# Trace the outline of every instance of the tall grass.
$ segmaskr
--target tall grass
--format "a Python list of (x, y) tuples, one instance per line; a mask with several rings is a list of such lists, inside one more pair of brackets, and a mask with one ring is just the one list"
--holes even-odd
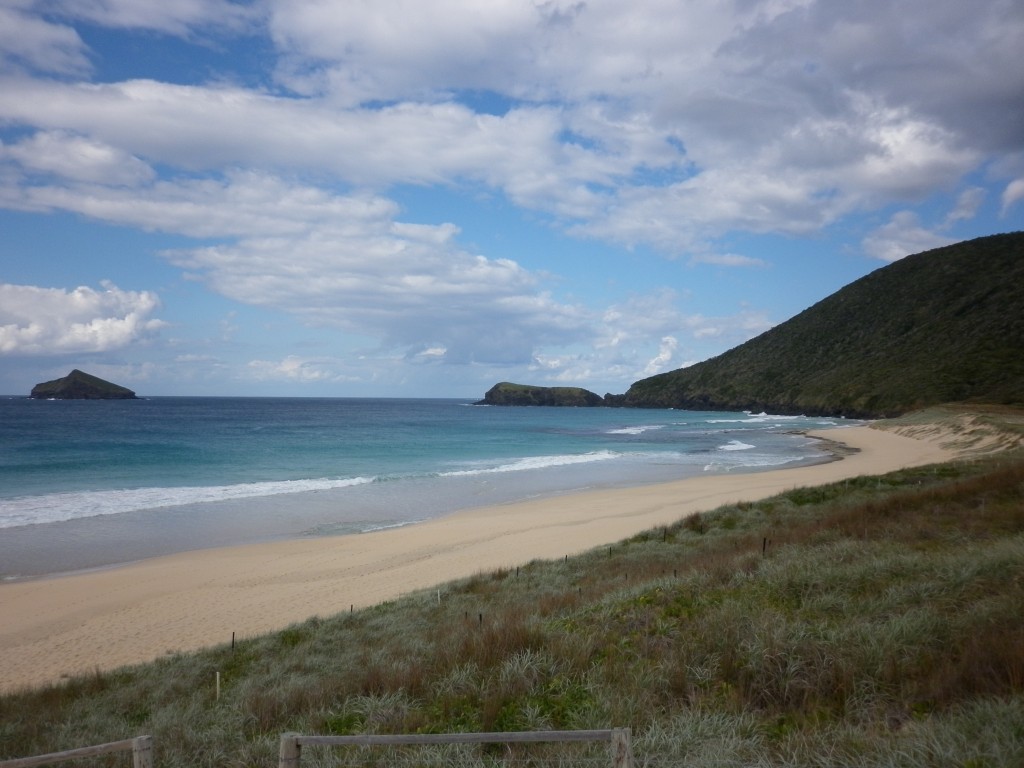
[[(331, 734), (632, 727), (637, 764), (721, 766), (1024, 766), (1024, 461), (1013, 455), (923, 468), (789, 492), (758, 503), (730, 505), (567, 560), (531, 563), (442, 585), (437, 588), (355, 613), (314, 619), (257, 639), (0, 697), (0, 757), (15, 757), (152, 733), (160, 766), (273, 766), (282, 731)], [(439, 749), (389, 755), (390, 764), (469, 764), (481, 754)], [(309, 752), (308, 765), (381, 760), (381, 754)], [(583, 760), (583, 747), (548, 750), (551, 762)], [(523, 756), (495, 749), (482, 755), (492, 762)], [(221, 676), (221, 699), (213, 693), (216, 672)]]

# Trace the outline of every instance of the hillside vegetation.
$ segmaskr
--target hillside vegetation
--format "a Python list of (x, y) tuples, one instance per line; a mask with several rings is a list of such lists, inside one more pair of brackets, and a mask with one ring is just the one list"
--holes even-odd
[[(71, 680), (53, 687), (0, 697), (0, 759), (153, 734), (157, 766), (275, 766), (279, 734), (292, 730), (308, 734), (389, 733), (631, 727), (637, 765), (923, 767), (1019, 768), (1024, 762), (1024, 460), (1017, 451), (789, 492), (760, 502), (727, 506), (577, 557), (488, 572), (354, 613), (314, 619), (274, 634), (194, 654), (171, 655), (152, 664)], [(451, 748), (422, 748), (389, 754), (306, 749), (302, 764), (480, 766), (480, 757)], [(584, 746), (557, 747), (540, 765), (579, 764)], [(510, 764), (526, 756), (499, 750), (483, 756), (487, 765)], [(899, 429), (924, 429), (926, 425), (909, 419)], [(123, 765), (124, 756), (90, 764)], [(1008, 436), (1019, 444), (1020, 418)], [(222, 680), (220, 699), (215, 698), (215, 672)], [(605, 765), (598, 752), (586, 764)]]
[(622, 404), (635, 407), (670, 407), (686, 409), (745, 410), (882, 418), (946, 402), (1024, 403), (1024, 232), (982, 238), (910, 256), (869, 274), (757, 338), (705, 362), (636, 382), (626, 393)]

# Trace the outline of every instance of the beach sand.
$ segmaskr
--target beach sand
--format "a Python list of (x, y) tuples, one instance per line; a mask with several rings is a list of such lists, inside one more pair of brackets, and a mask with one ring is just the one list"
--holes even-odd
[(651, 486), (586, 492), (466, 511), (411, 526), (356, 535), (306, 539), (183, 553), (98, 571), (0, 585), (0, 691), (56, 682), (62, 678), (151, 660), (170, 653), (193, 650), (280, 629), (313, 616), (326, 616), (373, 604), (450, 580), (541, 559), (561, 558), (621, 540), (645, 530), (675, 522), (688, 515), (729, 503), (758, 500), (789, 489), (953, 459), (957, 454), (934, 433), (922, 439), (864, 426), (814, 432), (815, 436), (856, 450), (838, 461), (766, 472), (700, 477)]

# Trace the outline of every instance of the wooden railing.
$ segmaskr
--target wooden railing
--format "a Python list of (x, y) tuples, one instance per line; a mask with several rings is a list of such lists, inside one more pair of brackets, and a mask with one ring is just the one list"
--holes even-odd
[[(613, 768), (633, 768), (630, 728), (601, 730), (470, 733), (398, 735), (321, 736), (284, 733), (280, 738), (279, 768), (299, 768), (302, 746), (402, 746), (503, 743), (508, 744), (568, 742), (610, 742), (610, 763)], [(0, 768), (27, 768), (55, 763), (73, 759), (128, 751), (132, 752), (133, 768), (153, 768), (153, 740), (151, 736), (141, 736), (132, 739), (30, 757), (0, 761)]]
[(131, 751), (133, 761), (133, 768), (153, 768), (153, 759), (152, 752), (153, 740), (151, 736), (142, 736), (131, 739), (31, 757), (0, 761), (0, 768), (26, 768), (69, 760), (77, 758), (101, 755), (124, 751)]
[(396, 735), (317, 736), (288, 733), (281, 735), (278, 768), (300, 768), (301, 750), (303, 746), (394, 746), (503, 743), (580, 742), (608, 741), (610, 745), (610, 759), (612, 768), (633, 768), (630, 728), (600, 730), (469, 733)]

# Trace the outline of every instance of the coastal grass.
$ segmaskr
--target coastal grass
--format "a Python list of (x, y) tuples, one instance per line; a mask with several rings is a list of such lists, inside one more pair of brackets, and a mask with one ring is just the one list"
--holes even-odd
[[(974, 768), (1024, 765), (1024, 455), (1006, 453), (799, 489), (758, 502), (729, 505), (579, 556), (487, 572), (352, 613), (316, 618), (265, 636), (110, 672), (102, 672), (0, 697), (0, 760), (152, 733), (158, 766), (274, 766), (280, 733), (337, 734), (484, 731), (631, 727), (637, 765), (754, 766), (956, 766)], [(440, 746), (388, 753), (387, 765), (478, 765), (482, 755)], [(303, 765), (373, 764), (381, 753), (309, 748)], [(587, 746), (548, 747), (549, 762), (606, 764)], [(496, 749), (482, 756), (494, 763), (516, 755)], [(122, 765), (123, 757), (90, 759), (90, 765)]]

